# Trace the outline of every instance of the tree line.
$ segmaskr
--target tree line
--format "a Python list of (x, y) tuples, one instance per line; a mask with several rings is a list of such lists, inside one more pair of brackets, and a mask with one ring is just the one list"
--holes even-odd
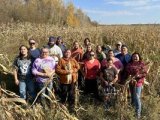
[(68, 2), (70, 3), (65, 4), (63, 0), (0, 0), (0, 23), (17, 22), (23, 22), (42, 23), (48, 23), (60, 26), (69, 26), (73, 27), (93, 25), (97, 25), (97, 22), (91, 20), (81, 9), (77, 9), (73, 4), (74, 3)]

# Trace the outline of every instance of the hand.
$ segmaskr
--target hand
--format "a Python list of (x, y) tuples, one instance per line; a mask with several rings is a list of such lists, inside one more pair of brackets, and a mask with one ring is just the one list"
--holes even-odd
[(68, 70), (69, 75), (70, 74), (74, 73), (73, 72), (72, 68), (71, 70)]
[(19, 85), (19, 80), (17, 78), (15, 81), (16, 86), (17, 85)]
[(112, 86), (113, 84), (113, 82), (110, 82), (109, 85)]
[(139, 78), (140, 76), (138, 73), (135, 77), (135, 78)]
[(108, 83), (107, 80), (106, 82), (105, 80), (104, 82), (107, 87)]

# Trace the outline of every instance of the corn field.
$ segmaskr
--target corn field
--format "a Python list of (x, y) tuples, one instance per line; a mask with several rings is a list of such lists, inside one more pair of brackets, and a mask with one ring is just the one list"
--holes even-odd
[(76, 119), (89, 120), (89, 119), (100, 120), (104, 119), (109, 120), (134, 120), (134, 110), (129, 106), (123, 107), (118, 103), (112, 108), (110, 112), (105, 112), (102, 104), (96, 104), (92, 103), (90, 99), (83, 101), (83, 97), (80, 97), (80, 104), (85, 110), (81, 110), (75, 115), (71, 115), (65, 107), (58, 104), (56, 100), (52, 100), (51, 108), (44, 109), (39, 104), (32, 107), (30, 107), (12, 91), (17, 92), (17, 86), (14, 85), (14, 81), (12, 73), (12, 63), (15, 57), (18, 53), (19, 46), (23, 44), (28, 45), (28, 38), (34, 38), (37, 42), (40, 47), (46, 44), (49, 36), (62, 36), (64, 43), (70, 48), (72, 45), (73, 41), (77, 40), (83, 46), (83, 41), (86, 37), (90, 38), (92, 43), (96, 46), (97, 45), (111, 45), (114, 49), (114, 45), (116, 41), (120, 41), (128, 46), (130, 54), (136, 51), (141, 52), (144, 62), (152, 62), (153, 64), (148, 74), (146, 80), (150, 83), (149, 86), (144, 86), (143, 90), (142, 103), (142, 120), (158, 120), (160, 116), (160, 88), (159, 90), (160, 82), (160, 25), (136, 25), (114, 26), (104, 26), (76, 28), (69, 28), (60, 27), (49, 24), (22, 23), (16, 22), (18, 23), (13, 23), (1, 24), (0, 29), (0, 45), (1, 43), (0, 52), (0, 80), (1, 84), (0, 93), (0, 119), (4, 120), (8, 119), (9, 120), (44, 120), (42, 119), (51, 120), (53, 119), (58, 120), (72, 120)]

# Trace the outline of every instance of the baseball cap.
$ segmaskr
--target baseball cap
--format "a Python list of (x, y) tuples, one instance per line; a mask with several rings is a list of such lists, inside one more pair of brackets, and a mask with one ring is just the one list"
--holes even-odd
[(56, 41), (56, 37), (52, 36), (50, 36), (49, 39), (49, 41), (47, 42), (51, 43)]
[(119, 41), (115, 44), (118, 45), (122, 45), (122, 42)]
[(63, 37), (59, 36), (58, 35), (57, 40), (61, 40), (62, 38)]

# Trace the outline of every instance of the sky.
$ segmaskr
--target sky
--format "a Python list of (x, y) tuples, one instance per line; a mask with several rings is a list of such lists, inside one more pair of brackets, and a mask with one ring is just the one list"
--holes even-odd
[(96, 21), (101, 24), (145, 24), (160, 23), (160, 0), (65, 0), (65, 2), (71, 1), (77, 7), (75, 8), (80, 8), (84, 12), (90, 17), (92, 21)]

